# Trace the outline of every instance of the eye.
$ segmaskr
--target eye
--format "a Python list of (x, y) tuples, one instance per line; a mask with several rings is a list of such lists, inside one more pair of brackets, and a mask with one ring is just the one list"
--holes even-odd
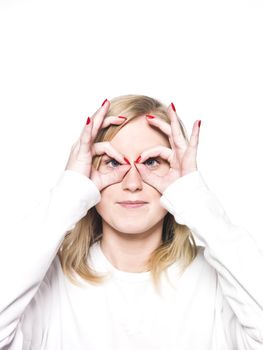
[(148, 159), (143, 163), (149, 165), (151, 167), (155, 167), (159, 165), (160, 163), (161, 162), (156, 159), (158, 158), (150, 158)]
[(107, 165), (110, 164), (114, 165), (112, 167), (114, 168), (118, 166), (116, 165), (120, 165), (120, 163), (114, 159), (112, 157), (111, 159), (105, 160), (105, 164)]

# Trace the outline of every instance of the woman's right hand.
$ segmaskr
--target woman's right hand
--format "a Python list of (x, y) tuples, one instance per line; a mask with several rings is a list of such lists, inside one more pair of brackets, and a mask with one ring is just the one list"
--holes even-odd
[[(71, 151), (65, 170), (71, 170), (76, 171), (90, 178), (100, 191), (109, 185), (120, 182), (131, 166), (126, 163), (122, 154), (121, 154), (108, 142), (98, 142), (93, 144), (100, 128), (104, 128), (112, 124), (120, 124), (126, 119), (112, 116), (108, 117), (104, 120), (105, 115), (106, 115), (110, 105), (110, 103), (107, 99), (103, 106), (98, 109), (90, 119), (88, 117), (89, 123), (85, 125), (78, 140), (72, 145)], [(111, 158), (117, 160), (121, 165), (115, 169), (113, 167), (108, 173), (104, 174), (101, 173), (92, 166), (92, 158), (96, 155), (102, 155), (106, 154)]]

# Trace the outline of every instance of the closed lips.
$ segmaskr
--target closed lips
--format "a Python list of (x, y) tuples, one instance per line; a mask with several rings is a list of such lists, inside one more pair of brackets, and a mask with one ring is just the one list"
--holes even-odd
[(144, 204), (148, 202), (140, 201), (122, 201), (124, 202), (119, 202), (117, 203), (124, 204)]

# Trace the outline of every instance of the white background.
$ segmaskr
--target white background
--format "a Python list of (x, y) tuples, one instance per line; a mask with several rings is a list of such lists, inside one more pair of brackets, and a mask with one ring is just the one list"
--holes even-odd
[(23, 216), (53, 186), (64, 169), (72, 144), (76, 141), (88, 115), (92, 115), (104, 99), (131, 93), (148, 95), (159, 99), (168, 105), (172, 100), (190, 135), (195, 120), (202, 119), (198, 157), (198, 166), (209, 187), (219, 198), (232, 221), (248, 230), (258, 241), (263, 249), (262, 209), (263, 187), (262, 153), (263, 149), (262, 125), (263, 111), (263, 60), (262, 41), (263, 29), (263, 0), (177, 1), (135, 0), (131, 1), (45, 0), (0, 0), (0, 104), (1, 180), (0, 184), (2, 221), (13, 220)]

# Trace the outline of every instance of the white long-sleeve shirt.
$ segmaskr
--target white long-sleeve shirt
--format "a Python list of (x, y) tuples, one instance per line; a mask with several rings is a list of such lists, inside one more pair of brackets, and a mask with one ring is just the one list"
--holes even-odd
[(32, 212), (17, 227), (1, 232), (0, 249), (0, 349), (11, 350), (194, 350), (258, 350), (263, 348), (263, 255), (252, 236), (243, 229), (232, 224), (215, 195), (209, 190), (198, 170), (180, 178), (167, 188), (160, 199), (161, 203), (175, 218), (181, 224), (185, 224), (191, 229), (193, 236), (202, 242), (203, 246), (198, 246), (198, 255), (180, 277), (178, 262), (171, 265), (161, 280), (161, 294), (157, 294), (151, 281), (150, 272), (133, 273), (117, 270), (107, 259), (97, 242), (91, 247), (88, 262), (98, 272), (109, 272), (110, 279), (100, 285), (94, 285), (77, 277), (83, 287), (74, 286), (63, 273), (57, 254), (58, 248), (68, 230), (73, 228), (92, 206), (100, 201), (100, 192), (90, 179), (77, 172), (66, 170), (61, 175), (56, 184)]

